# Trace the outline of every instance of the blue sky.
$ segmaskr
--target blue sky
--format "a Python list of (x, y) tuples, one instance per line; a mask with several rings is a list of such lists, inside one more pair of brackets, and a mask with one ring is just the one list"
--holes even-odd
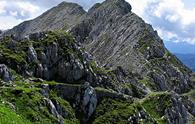
[[(194, 0), (126, 0), (131, 4), (133, 8), (133, 12), (134, 12), (140, 16), (148, 23), (152, 24), (154, 28), (165, 42), (166, 45), (168, 41), (169, 42), (174, 42), (170, 44), (180, 45), (184, 44), (188, 44), (190, 46), (195, 46), (195, 4)], [(98, 2), (102, 2), (104, 0), (0, 0), (0, 29), (9, 29), (25, 20), (28, 20), (36, 17), (45, 11), (63, 1), (75, 2), (83, 6), (86, 10), (91, 7), (94, 3)], [(172, 50), (177, 48), (171, 47)], [(170, 43), (169, 44), (167, 47), (169, 47)]]

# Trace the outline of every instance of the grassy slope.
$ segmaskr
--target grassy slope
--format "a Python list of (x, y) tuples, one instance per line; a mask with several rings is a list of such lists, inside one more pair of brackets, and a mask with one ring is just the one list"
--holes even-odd
[(132, 104), (127, 101), (125, 103), (125, 101), (109, 99), (104, 99), (98, 106), (96, 111), (95, 118), (96, 118), (93, 124), (103, 124), (101, 123), (110, 124), (122, 124), (129, 123), (128, 120), (129, 117), (138, 114), (141, 110), (145, 110), (150, 116), (150, 119), (146, 120), (142, 119), (139, 123), (145, 123), (143, 122), (152, 123), (153, 118), (158, 124), (165, 124), (166, 122), (162, 117), (164, 114), (164, 110), (172, 105), (171, 99), (171, 95), (167, 93), (161, 92), (163, 93), (153, 93), (149, 95), (145, 98), (141, 100), (137, 101), (133, 103)]
[[(50, 112), (49, 108), (46, 103), (43, 96), (42, 96), (40, 92), (41, 92), (40, 85), (29, 84), (27, 83), (22, 82), (17, 82), (15, 87), (0, 87), (0, 102), (3, 103), (10, 103), (14, 106), (16, 111), (15, 112), (12, 110), (8, 108), (3, 104), (0, 104), (0, 114), (4, 115), (5, 116), (0, 116), (0, 124), (12, 124), (12, 120), (14, 124), (25, 124), (32, 123), (43, 124), (47, 123), (48, 124), (52, 124), (57, 122), (57, 118), (53, 115)], [(57, 96), (55, 92), (51, 92), (50, 97), (51, 101), (57, 101), (62, 108), (66, 113), (67, 114), (64, 121), (68, 124), (70, 124), (74, 123), (74, 124), (78, 123), (78, 121), (75, 116), (75, 113), (73, 109), (67, 101)], [(11, 118), (12, 116), (17, 118), (13, 120)], [(48, 82), (43, 82), (46, 83)]]
[(11, 109), (5, 105), (4, 104), (0, 104), (0, 123), (3, 124), (31, 124), (31, 122), (22, 117), (15, 112)]

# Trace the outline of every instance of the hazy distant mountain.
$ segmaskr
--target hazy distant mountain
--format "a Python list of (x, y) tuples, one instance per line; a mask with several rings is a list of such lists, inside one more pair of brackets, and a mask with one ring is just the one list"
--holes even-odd
[(184, 64), (190, 68), (195, 72), (195, 54), (180, 54), (176, 53), (176, 55)]
[(195, 44), (190, 44), (186, 42), (180, 42), (178, 43), (170, 41), (166, 41), (164, 42), (166, 47), (167, 48), (173, 53), (178, 53), (187, 54), (185, 53), (191, 54), (195, 54), (195, 50), (194, 47), (195, 49)]

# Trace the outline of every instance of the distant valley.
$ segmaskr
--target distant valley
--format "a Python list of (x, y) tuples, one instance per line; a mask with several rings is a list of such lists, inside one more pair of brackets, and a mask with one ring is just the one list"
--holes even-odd
[(194, 50), (195, 44), (190, 44), (186, 42), (179, 42), (167, 41), (163, 42), (165, 43), (166, 48), (176, 55), (180, 60), (194, 72), (195, 72), (195, 48)]
[(176, 53), (175, 55), (187, 66), (191, 69), (192, 69), (193, 72), (195, 72), (195, 54), (182, 54)]

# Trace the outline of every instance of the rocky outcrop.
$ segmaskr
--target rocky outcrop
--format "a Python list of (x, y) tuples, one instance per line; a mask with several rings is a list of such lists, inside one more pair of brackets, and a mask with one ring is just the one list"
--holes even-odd
[(138, 122), (149, 123), (158, 123), (146, 112), (144, 111), (146, 110), (140, 110), (140, 111), (136, 113), (128, 118), (128, 122), (131, 124), (140, 123)]
[(64, 124), (63, 119), (59, 113), (58, 112), (55, 106), (51, 100), (47, 98), (44, 99), (52, 115), (54, 115), (58, 120), (59, 124)]
[(171, 124), (188, 124), (190, 121), (189, 116), (190, 118), (190, 115), (187, 109), (183, 103), (182, 102), (182, 98), (178, 96), (174, 95), (173, 94), (172, 102), (173, 104), (171, 108), (167, 108), (165, 111), (165, 117), (168, 123)]
[[(131, 11), (131, 7), (128, 3), (123, 0), (107, 0), (102, 3), (95, 5), (90, 9), (81, 23), (75, 26), (71, 30), (72, 34), (76, 37), (77, 40), (83, 43), (87, 51), (94, 56), (95, 60), (102, 66), (114, 69), (115, 70), (119, 66), (133, 74), (139, 74), (136, 76), (144, 78), (146, 75), (152, 78), (151, 82), (156, 85), (155, 90), (162, 91), (172, 89), (178, 93), (182, 93), (188, 91), (192, 86), (189, 77), (190, 70), (183, 65), (175, 56), (171, 55), (165, 47), (162, 40), (158, 35), (156, 31), (154, 31), (151, 25), (147, 24), (139, 17)], [(178, 85), (172, 85), (176, 81)], [(169, 80), (172, 78), (177, 80)]]
[(6, 82), (12, 81), (13, 79), (12, 75), (10, 71), (7, 67), (6, 65), (2, 64), (0, 64), (0, 79), (1, 79)]
[(97, 99), (95, 89), (93, 87), (92, 88), (88, 82), (84, 82), (86, 83), (83, 85), (78, 93), (78, 95), (76, 97), (76, 101), (75, 105), (77, 106), (77, 109), (79, 112), (84, 114), (83, 120), (81, 121), (86, 122), (90, 119), (90, 118), (92, 114), (93, 114), (96, 109), (97, 103), (98, 102)]
[[(152, 26), (146, 23), (132, 11), (131, 5), (124, 0), (108, 0), (95, 5), (86, 12), (79, 5), (71, 3), (63, 2), (45, 13), (36, 19), (23, 23), (8, 31), (4, 34), (15, 34), (15, 37), (31, 39), (36, 41), (45, 39), (46, 35), (43, 33), (33, 33), (35, 32), (60, 29), (67, 30), (72, 33), (79, 45), (83, 45), (88, 53), (94, 57), (91, 58), (95, 59), (100, 66), (116, 70), (118, 66), (129, 73), (136, 74), (137, 77), (142, 79), (149, 75), (151, 83), (151, 85), (155, 86), (149, 89), (152, 90), (163, 91), (172, 89), (178, 93), (187, 92), (192, 87), (192, 83), (190, 81), (190, 70), (184, 66), (181, 62), (166, 49), (161, 38), (158, 36), (157, 32), (153, 30)], [(73, 76), (73, 79), (68, 79), (68, 81), (73, 81), (79, 79), (84, 75), (83, 68), (86, 68), (77, 59), (73, 62), (68, 62), (60, 61), (61, 63), (58, 67), (60, 76), (63, 80)], [(46, 48), (47, 50), (38, 55), (43, 61), (48, 62), (52, 61), (53, 63), (60, 58), (59, 57), (57, 52), (59, 48), (58, 44), (55, 41)], [(51, 67), (47, 65), (52, 63), (38, 64), (37, 74), (49, 80), (53, 74), (48, 71)], [(93, 78), (89, 77), (92, 83), (96, 80), (93, 75)], [(69, 72), (70, 67), (73, 71)], [(142, 84), (138, 84), (143, 88)], [(64, 68), (69, 68), (68, 70)], [(28, 34), (32, 35), (27, 36)]]
[(31, 45), (28, 49), (28, 60), (29, 62), (33, 62), (37, 61), (37, 54), (35, 50)]

